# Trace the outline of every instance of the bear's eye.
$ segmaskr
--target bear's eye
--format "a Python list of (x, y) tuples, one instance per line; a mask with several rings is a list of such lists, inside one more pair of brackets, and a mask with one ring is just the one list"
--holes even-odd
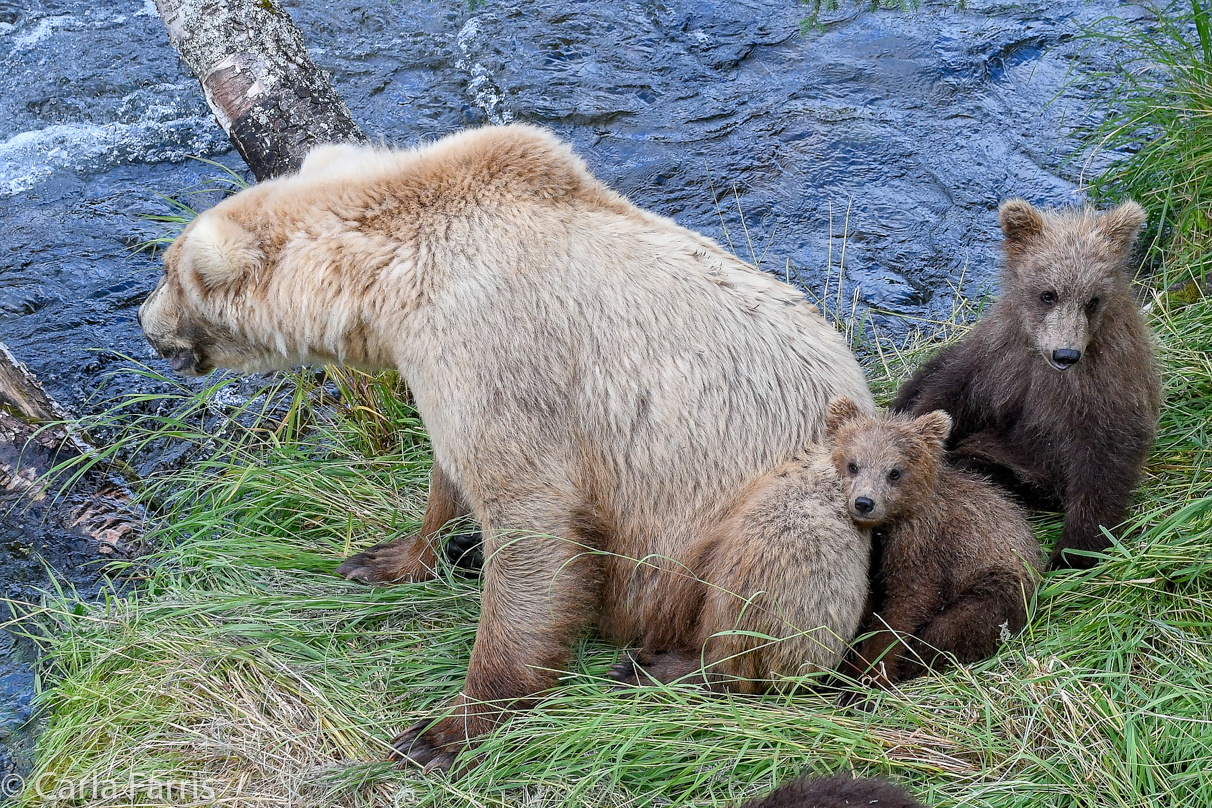
[(848, 472), (852, 475), (857, 474), (859, 470), (857, 464), (853, 462), (849, 462), (847, 466)]
[(902, 475), (901, 470), (897, 469), (892, 469), (888, 474), (888, 479), (894, 482), (900, 479)]
[(1046, 306), (1051, 306), (1055, 304), (1057, 299), (1055, 292), (1051, 291), (1046, 291), (1040, 294), (1040, 301)]
[(1096, 312), (1098, 308), (1100, 300), (1097, 296), (1091, 299), (1086, 305), (1086, 311), (1092, 314)]

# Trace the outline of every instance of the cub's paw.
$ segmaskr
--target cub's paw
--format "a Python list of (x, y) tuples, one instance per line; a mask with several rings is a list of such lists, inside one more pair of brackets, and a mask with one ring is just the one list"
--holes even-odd
[(877, 705), (877, 699), (868, 691), (859, 689), (842, 690), (837, 699), (837, 705), (841, 708), (867, 713), (875, 712)]
[(608, 672), (608, 676), (616, 682), (611, 687), (617, 691), (628, 687), (637, 686), (641, 683), (639, 678), (640, 674), (634, 655), (639, 652), (627, 651), (620, 656), (619, 661), (614, 664)]
[[(636, 651), (629, 651), (609, 670), (609, 676), (617, 682), (616, 689), (638, 686), (649, 686), (657, 684), (667, 684), (681, 680), (693, 673), (701, 671), (700, 667), (701, 661), (699, 655), (678, 651), (651, 651), (643, 649)], [(696, 683), (702, 683), (701, 677)]]
[(1088, 570), (1100, 563), (1101, 557), (1076, 553), (1071, 548), (1057, 547), (1050, 556), (1047, 566), (1047, 571), (1053, 571), (1069, 569), (1082, 570)]
[[(373, 546), (367, 550), (351, 556), (336, 568), (336, 573), (348, 580), (380, 585), (431, 580), (436, 577), (432, 555), (426, 552), (424, 544), (418, 537), (409, 536)], [(426, 555), (430, 556), (428, 566), (426, 562)]]

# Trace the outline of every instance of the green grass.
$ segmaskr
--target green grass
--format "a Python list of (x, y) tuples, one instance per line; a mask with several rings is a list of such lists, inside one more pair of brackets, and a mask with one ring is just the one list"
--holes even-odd
[(1093, 195), (1101, 200), (1134, 197), (1150, 211), (1150, 227), (1146, 241), (1157, 255), (1164, 244), (1168, 255), (1181, 258), (1185, 269), (1199, 279), (1207, 273), (1212, 217), (1212, 5), (1206, 0), (1182, 0), (1163, 6), (1148, 6), (1152, 21), (1114, 24), (1107, 20), (1087, 36), (1103, 41), (1110, 40), (1120, 45), (1125, 57), (1114, 70), (1090, 77), (1099, 90), (1101, 124), (1089, 135), (1093, 148), (1120, 150), (1129, 155), (1091, 182)]

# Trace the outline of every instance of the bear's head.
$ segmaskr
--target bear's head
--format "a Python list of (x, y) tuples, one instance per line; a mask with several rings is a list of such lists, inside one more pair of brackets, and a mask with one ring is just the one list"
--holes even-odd
[(827, 410), (827, 439), (830, 445), (832, 462), (842, 481), (849, 513), (855, 522), (866, 527), (874, 527), (908, 515), (934, 495), (934, 486), (944, 452), (944, 445), (951, 428), (951, 417), (939, 409), (914, 418), (902, 415), (872, 415), (864, 413), (852, 399), (841, 397), (831, 400)]
[(1132, 303), (1130, 281), (1125, 269), (1137, 235), (1145, 220), (1145, 211), (1132, 200), (1102, 214), (1081, 210), (1057, 212), (1040, 211), (1022, 199), (1011, 199), (1000, 205), (999, 220), (1004, 236), (1005, 267), (1003, 274), (1003, 299), (1019, 321), (1030, 343), (1051, 367), (1062, 372), (1078, 363), (1096, 338), (1103, 321)]
[(165, 252), (163, 274), (158, 285), (139, 308), (138, 320), (150, 344), (178, 372), (188, 375), (203, 375), (216, 367), (255, 370), (274, 364), (263, 351), (256, 350), (244, 336), (236, 316), (237, 303), (250, 292), (251, 282), (264, 266), (265, 257), (259, 236), (238, 217), (245, 207), (234, 208), (223, 203), (197, 216)]

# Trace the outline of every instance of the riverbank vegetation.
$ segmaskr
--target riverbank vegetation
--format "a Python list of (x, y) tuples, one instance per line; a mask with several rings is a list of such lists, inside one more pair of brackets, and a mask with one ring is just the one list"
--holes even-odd
[[(608, 689), (604, 676), (619, 650), (586, 635), (569, 672), (539, 708), (512, 721), (480, 746), (481, 765), (456, 781), (382, 763), (388, 739), (457, 692), (470, 654), (478, 610), (479, 584), (446, 571), (435, 582), (374, 589), (338, 580), (331, 571), (348, 552), (414, 530), (422, 514), (430, 457), (423, 429), (396, 379), (347, 372), (289, 377), (240, 405), (224, 380), (159, 402), (127, 401), (104, 417), (124, 419), (127, 455), (167, 441), (194, 449), (196, 461), (146, 481), (158, 513), (149, 538), (159, 550), (125, 571), (139, 582), (124, 597), (80, 606), (65, 592), (27, 610), (24, 626), (45, 640), (44, 685), (38, 700), (49, 719), (32, 776), (17, 805), (411, 805), (724, 806), (799, 773), (845, 770), (897, 778), (931, 806), (1070, 808), (1212, 805), (1212, 433), (1212, 303), (1197, 283), (1167, 292), (1174, 279), (1202, 277), (1208, 197), (1186, 170), (1175, 170), (1169, 193), (1149, 196), (1148, 164), (1164, 152), (1143, 147), (1097, 186), (1110, 196), (1132, 191), (1164, 225), (1145, 304), (1159, 345), (1166, 400), (1156, 447), (1122, 541), (1095, 570), (1048, 575), (1026, 630), (989, 662), (920, 679), (875, 697), (869, 712), (840, 709), (822, 692), (770, 697), (706, 697), (681, 688), (652, 688), (624, 697)], [(884, 343), (866, 368), (884, 400), (930, 346), (928, 339), (905, 351)], [(1204, 115), (1198, 124), (1164, 131), (1172, 153), (1212, 160), (1212, 134)], [(1059, 535), (1060, 518), (1043, 515), (1035, 523), (1046, 545)], [(1164, 119), (1141, 118), (1133, 132), (1144, 144)], [(1191, 84), (1192, 110), (1212, 102), (1212, 90)], [(1148, 109), (1148, 98), (1133, 90), (1121, 110)], [(1157, 100), (1161, 116), (1174, 105)]]
[(1087, 138), (1095, 150), (1115, 150), (1127, 155), (1093, 180), (1091, 191), (1096, 199), (1136, 198), (1151, 211), (1145, 242), (1155, 257), (1160, 257), (1163, 245), (1173, 265), (1176, 259), (1195, 274), (1205, 274), (1212, 237), (1212, 111), (1212, 5), (1205, 0), (1183, 0), (1170, 6), (1152, 9), (1150, 22), (1116, 23), (1088, 35), (1120, 44), (1127, 58), (1113, 71), (1091, 75), (1089, 85), (1103, 101), (1095, 111), (1101, 122)]

